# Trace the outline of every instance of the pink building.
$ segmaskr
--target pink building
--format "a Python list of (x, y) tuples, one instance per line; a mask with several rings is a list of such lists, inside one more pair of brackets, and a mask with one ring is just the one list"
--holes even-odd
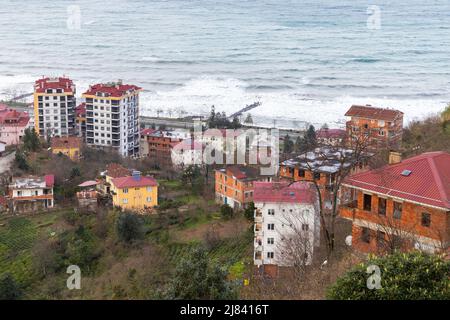
[(19, 144), (24, 134), (24, 130), (29, 126), (30, 117), (27, 112), (20, 112), (16, 110), (9, 108), (5, 105), (0, 104), (0, 141), (6, 142), (6, 145), (12, 145)]

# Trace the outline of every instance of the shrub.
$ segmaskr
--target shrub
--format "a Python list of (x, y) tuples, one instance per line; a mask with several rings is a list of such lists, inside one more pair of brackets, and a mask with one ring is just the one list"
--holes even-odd
[(124, 213), (119, 216), (117, 222), (116, 226), (118, 235), (120, 240), (124, 242), (129, 243), (135, 240), (141, 239), (144, 234), (143, 221), (140, 217), (135, 214), (129, 213)]
[[(434, 255), (428, 255), (418, 251), (407, 253), (396, 253), (392, 255), (381, 257), (372, 257), (366, 262), (359, 265), (338, 280), (329, 290), (327, 295), (329, 299), (362, 300), (366, 300), (370, 299), (377, 300), (395, 300), (450, 299), (450, 262)], [(369, 277), (373, 275), (366, 272), (369, 265), (374, 265), (380, 267), (380, 282), (381, 288), (377, 289), (369, 289), (368, 283)]]
[(14, 278), (8, 273), (7, 273), (0, 277), (0, 300), (16, 300), (21, 298), (22, 294), (21, 290), (19, 286), (16, 282)]
[(229, 205), (225, 204), (221, 206), (220, 211), (221, 214), (224, 219), (228, 219), (232, 218), (233, 214), (234, 213), (232, 208)]

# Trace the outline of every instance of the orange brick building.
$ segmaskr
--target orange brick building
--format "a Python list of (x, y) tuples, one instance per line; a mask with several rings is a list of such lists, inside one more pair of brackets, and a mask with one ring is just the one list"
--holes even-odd
[(141, 145), (144, 144), (143, 148), (143, 152), (142, 156), (146, 156), (151, 158), (161, 164), (171, 164), (171, 155), (173, 146), (182, 140), (177, 137), (173, 136), (168, 132), (163, 131), (159, 130), (145, 129), (141, 131)]
[(450, 243), (450, 154), (443, 152), (431, 152), (410, 158), (400, 162), (377, 169), (354, 175), (348, 178), (344, 185), (343, 200), (340, 211), (341, 216), (352, 221), (352, 244), (360, 252), (384, 253), (399, 249), (408, 249), (415, 248), (430, 252), (443, 251), (448, 250)]
[(215, 186), (216, 202), (220, 204), (227, 204), (236, 210), (245, 208), (251, 202), (253, 202), (254, 182), (257, 181), (270, 181), (272, 177), (262, 176), (261, 177), (259, 169), (254, 167), (234, 165), (221, 169), (215, 171)]
[(361, 106), (354, 105), (346, 112), (345, 116), (349, 118), (346, 124), (347, 137), (349, 146), (354, 140), (363, 141), (367, 144), (370, 149), (374, 150), (385, 149), (398, 150), (401, 146), (403, 131), (403, 112), (392, 109), (385, 109), (373, 107), (369, 105)]

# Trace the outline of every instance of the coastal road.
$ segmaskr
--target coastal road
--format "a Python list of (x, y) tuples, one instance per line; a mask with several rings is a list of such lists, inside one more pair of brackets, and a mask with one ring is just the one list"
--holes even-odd
[(12, 152), (12, 153), (2, 157), (0, 157), (0, 174), (1, 174), (9, 170), (13, 161), (15, 157), (15, 152)]

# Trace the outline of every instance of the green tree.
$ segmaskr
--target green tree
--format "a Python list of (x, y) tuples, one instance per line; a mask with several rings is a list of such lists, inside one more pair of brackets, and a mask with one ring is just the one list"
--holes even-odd
[(73, 178), (79, 177), (81, 176), (81, 172), (79, 167), (73, 167), (71, 170), (70, 175), (70, 179), (75, 179)]
[(316, 132), (314, 126), (312, 125), (310, 125), (305, 135), (305, 141), (308, 148), (312, 148), (316, 146), (317, 144)]
[(242, 127), (242, 126), (238, 117), (236, 116), (234, 116), (231, 125), (232, 129), (238, 129)]
[[(397, 252), (392, 255), (380, 257), (372, 257), (366, 262), (359, 265), (337, 280), (337, 281), (328, 291), (327, 295), (329, 299), (357, 300), (397, 300), (450, 299), (450, 262), (438, 256), (425, 254), (418, 251), (406, 253)], [(380, 270), (380, 288), (369, 289), (368, 282), (371, 282), (375, 278), (369, 279), (374, 273), (367, 273), (367, 268), (372, 265), (378, 266)]]
[(124, 213), (119, 216), (116, 225), (117, 233), (120, 240), (124, 242), (129, 243), (135, 240), (138, 240), (142, 238), (144, 234), (143, 222), (142, 218), (135, 214), (129, 213)]
[(254, 202), (250, 202), (244, 211), (244, 215), (248, 221), (254, 221), (254, 212), (256, 208)]
[(291, 139), (289, 135), (288, 134), (284, 137), (283, 146), (283, 152), (286, 153), (292, 153), (294, 149), (294, 144)]
[(212, 300), (233, 299), (237, 299), (237, 292), (233, 285), (227, 281), (227, 272), (214, 263), (208, 258), (207, 253), (204, 249), (200, 247), (193, 250), (185, 257), (180, 261), (176, 268), (175, 273), (170, 282), (166, 294), (167, 299), (208, 299)]
[(220, 208), (220, 212), (222, 216), (224, 219), (228, 219), (232, 218), (233, 214), (234, 213), (232, 208), (227, 204), (223, 204)]
[(192, 188), (201, 176), (201, 171), (199, 166), (197, 165), (190, 165), (184, 169), (182, 173), (181, 180), (185, 183), (189, 183)]
[(251, 115), (252, 114), (248, 113), (244, 122), (244, 123), (249, 124), (253, 124), (253, 120)]
[(15, 156), (15, 163), (19, 169), (26, 171), (30, 169), (26, 156), (24, 152), (20, 150), (17, 150)]
[(25, 150), (33, 152), (39, 151), (39, 150), (41, 146), (40, 142), (39, 137), (34, 128), (30, 129), (31, 128), (27, 128), (24, 132), (23, 141), (23, 146)]
[(305, 143), (303, 139), (299, 136), (298, 136), (295, 141), (294, 146), (294, 151), (295, 153), (299, 153), (303, 151), (303, 147)]
[(7, 274), (3, 274), (0, 278), (0, 300), (17, 300), (21, 298), (22, 294), (22, 292), (19, 286), (15, 280), (10, 273), (5, 273)]

